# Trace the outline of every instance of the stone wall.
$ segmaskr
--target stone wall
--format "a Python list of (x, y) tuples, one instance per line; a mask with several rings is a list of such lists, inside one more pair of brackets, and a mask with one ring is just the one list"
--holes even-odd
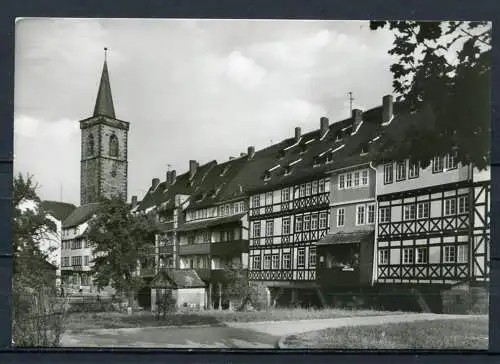
[(442, 291), (441, 293), (443, 309), (443, 313), (454, 314), (487, 314), (489, 310), (489, 292), (487, 284), (461, 284)]

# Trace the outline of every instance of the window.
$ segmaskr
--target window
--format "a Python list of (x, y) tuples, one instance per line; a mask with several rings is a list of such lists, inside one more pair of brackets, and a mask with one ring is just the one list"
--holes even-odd
[(469, 209), (468, 202), (468, 196), (466, 195), (462, 196), (461, 195), (458, 199), (458, 213), (461, 214), (468, 213)]
[(295, 231), (298, 232), (302, 231), (303, 227), (303, 218), (302, 216), (298, 216), (296, 217), (295, 226)]
[(337, 211), (337, 226), (339, 227), (344, 226), (345, 222), (345, 209), (343, 208), (338, 208)]
[(256, 195), (252, 197), (252, 207), (260, 207), (260, 195)]
[(403, 251), (403, 264), (413, 264), (414, 262), (414, 252), (413, 248), (404, 248)]
[(352, 188), (352, 175), (353, 174), (350, 173), (346, 174), (346, 188)]
[(283, 235), (287, 235), (290, 234), (290, 219), (288, 216), (287, 218), (283, 218), (282, 223), (282, 233)]
[(86, 152), (87, 156), (90, 156), (94, 154), (94, 139), (93, 134), (89, 134), (87, 144), (87, 150)]
[(273, 236), (274, 234), (274, 220), (269, 220), (267, 221), (266, 222), (266, 236), (269, 237)]
[(314, 268), (316, 265), (316, 247), (310, 247), (309, 250), (309, 268)]
[(311, 230), (317, 230), (318, 228), (318, 215), (319, 214), (315, 213), (311, 215)]
[(393, 165), (391, 164), (387, 164), (385, 165), (384, 166), (384, 184), (389, 184), (393, 183)]
[(323, 212), (319, 214), (319, 227), (320, 229), (324, 229), (327, 228), (327, 218), (328, 220), (327, 213), (325, 212)]
[(403, 219), (406, 220), (415, 220), (416, 216), (416, 205), (414, 204), (407, 204), (409, 205), (405, 205), (403, 209)]
[(389, 262), (389, 249), (382, 249), (380, 250), (379, 251), (379, 264), (384, 265), (388, 264)]
[(118, 157), (118, 148), (119, 150), (118, 143), (118, 139), (115, 134), (112, 134), (109, 139), (109, 155), (112, 157)]
[(83, 263), (84, 266), (88, 266), (89, 264), (89, 256), (84, 256)]
[(367, 205), (367, 224), (374, 224), (375, 222), (375, 204), (371, 204)]
[(416, 263), (427, 263), (428, 261), (428, 251), (427, 247), (420, 247), (415, 250), (417, 251), (416, 258)]
[(457, 200), (454, 198), (450, 198), (445, 200), (445, 210), (444, 212), (445, 216), (455, 215), (457, 212)]
[(311, 183), (307, 183), (306, 186), (306, 196), (307, 196), (311, 195), (312, 191), (312, 187)]
[(418, 219), (429, 218), (430, 214), (430, 202), (422, 202), (417, 204), (417, 217)]
[(443, 258), (444, 263), (452, 263), (456, 262), (456, 247), (454, 246), (445, 246), (444, 249), (444, 260)]
[(385, 223), (390, 222), (391, 218), (391, 208), (389, 207), (381, 207), (379, 210), (379, 222), (381, 223)]
[(271, 255), (264, 255), (264, 264), (263, 268), (267, 270), (271, 269)]
[(303, 248), (299, 248), (297, 251), (297, 267), (300, 268), (304, 268), (305, 266), (305, 249)]
[(410, 179), (419, 177), (419, 164), (417, 163), (409, 163), (408, 172), (408, 178)]
[(406, 161), (402, 162), (398, 162), (397, 164), (396, 171), (396, 181), (401, 181), (406, 179)]
[(290, 189), (288, 188), (286, 188), (282, 190), (282, 201), (284, 201), (285, 202), (290, 200)]
[(272, 257), (272, 269), (274, 270), (279, 269), (279, 255), (277, 254), (273, 254)]
[(318, 193), (318, 181), (313, 181), (312, 184), (312, 194), (314, 195)]
[(457, 168), (456, 153), (450, 153), (452, 154), (447, 154), (444, 159), (444, 169), (446, 170), (455, 169)]
[(76, 239), (72, 241), (72, 247), (70, 248), (75, 249), (81, 249), (82, 247), (82, 240), (80, 239)]
[(343, 175), (339, 175), (339, 185), (338, 189), (344, 189), (345, 187), (345, 175), (341, 174)]
[(255, 269), (261, 269), (261, 256), (259, 255), (255, 255), (257, 256), (253, 256), (252, 268)]
[(74, 266), (81, 266), (82, 264), (82, 257), (80, 256), (75, 256), (71, 257), (71, 265)]
[(62, 265), (63, 267), (67, 267), (70, 266), (70, 258), (68, 257), (63, 257), (62, 260)]
[(289, 253), (283, 253), (282, 258), (283, 259), (282, 264), (282, 269), (290, 269), (291, 267), (291, 254)]
[(356, 225), (364, 225), (365, 223), (365, 205), (360, 205), (356, 206)]
[(259, 238), (261, 235), (261, 223), (259, 222), (254, 222), (253, 227), (253, 237), (255, 238)]
[(300, 185), (299, 190), (299, 198), (300, 198), (305, 196), (305, 185)]
[(363, 170), (361, 174), (362, 174), (361, 181), (362, 186), (367, 186), (368, 184), (368, 170)]
[(210, 231), (204, 231), (203, 234), (203, 242), (205, 243), (209, 243), (211, 239), (211, 235)]
[(468, 246), (466, 245), (461, 245), (457, 247), (457, 262), (459, 263), (463, 263), (468, 262)]
[(318, 189), (319, 193), (324, 193), (325, 191), (325, 180), (320, 180), (318, 183)]
[(311, 228), (311, 215), (304, 215), (304, 221), (303, 230), (305, 231), (309, 231)]
[(360, 183), (360, 173), (358, 172), (354, 172), (354, 187), (359, 187)]
[(432, 168), (433, 173), (436, 173), (443, 172), (443, 157), (439, 156), (433, 157)]
[(273, 203), (273, 192), (268, 192), (266, 193), (265, 204), (268, 205), (272, 205)]

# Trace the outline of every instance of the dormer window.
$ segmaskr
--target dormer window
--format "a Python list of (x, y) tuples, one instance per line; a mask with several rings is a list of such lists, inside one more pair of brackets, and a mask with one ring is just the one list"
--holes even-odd
[(364, 143), (366, 144), (362, 144), (361, 148), (360, 155), (366, 155), (368, 153), (369, 149), (368, 144)]
[(326, 163), (331, 163), (333, 160), (333, 154), (332, 152), (328, 152), (326, 155)]
[(285, 176), (290, 174), (291, 172), (291, 168), (290, 166), (286, 166), (285, 168), (285, 172), (284, 174)]
[(224, 176), (227, 172), (229, 170), (230, 166), (228, 165), (229, 166), (225, 166), (220, 175), (220, 176)]
[(265, 170), (263, 178), (265, 182), (266, 181), (270, 180), (271, 176), (271, 175), (269, 171), (266, 171)]
[(316, 155), (313, 159), (313, 167), (316, 167), (320, 165), (320, 158), (317, 156)]
[(307, 151), (307, 146), (304, 144), (305, 145), (301, 145), (300, 150), (300, 152), (298, 153), (303, 154)]
[(280, 159), (284, 158), (285, 156), (285, 152), (284, 150), (280, 150), (278, 153), (278, 154), (277, 158)]
[(335, 141), (341, 141), (343, 137), (342, 132), (343, 131), (338, 131), (336, 134)]

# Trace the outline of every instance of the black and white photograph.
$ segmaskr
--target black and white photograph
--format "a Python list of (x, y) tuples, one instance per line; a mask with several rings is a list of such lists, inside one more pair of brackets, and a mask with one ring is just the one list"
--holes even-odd
[(163, 19), (89, 18), (16, 18), (15, 33), (12, 327), (13, 347), (216, 349), (356, 349), (363, 350), (488, 349), (491, 179), (491, 105), (492, 25), (491, 21)]

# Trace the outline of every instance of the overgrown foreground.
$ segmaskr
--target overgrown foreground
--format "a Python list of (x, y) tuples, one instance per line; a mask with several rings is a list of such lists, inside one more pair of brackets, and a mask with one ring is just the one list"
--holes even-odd
[(363, 316), (398, 314), (398, 312), (389, 312), (369, 310), (352, 310), (330, 309), (315, 310), (301, 309), (274, 309), (270, 310), (238, 312), (232, 311), (222, 311), (212, 310), (196, 312), (188, 312), (170, 313), (166, 315), (164, 320), (158, 320), (154, 314), (148, 312), (136, 313), (130, 316), (125, 313), (117, 312), (89, 313), (73, 313), (67, 318), (66, 325), (67, 330), (77, 332), (93, 329), (129, 328), (155, 326), (184, 326), (207, 325), (222, 325), (226, 322), (246, 322), (269, 321), (299, 320)]
[(291, 348), (309, 349), (313, 348), (318, 349), (412, 349), (475, 349), (484, 350), (488, 348), (488, 318), (473, 318), (420, 321), (405, 323), (398, 323), (370, 326), (346, 327), (334, 329), (328, 329), (304, 333), (299, 336), (289, 336), (284, 343)]

